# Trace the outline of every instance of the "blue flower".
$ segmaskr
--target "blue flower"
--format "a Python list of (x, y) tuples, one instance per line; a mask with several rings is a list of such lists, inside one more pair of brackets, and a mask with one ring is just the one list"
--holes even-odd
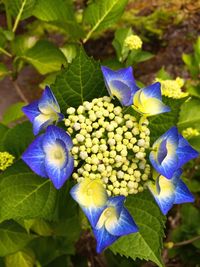
[(87, 217), (92, 227), (95, 237), (97, 241), (97, 252), (99, 253), (114, 242), (121, 236), (137, 232), (138, 228), (130, 214), (124, 206), (125, 196), (120, 196), (112, 197), (108, 198), (106, 190), (103, 185), (102, 181), (100, 179), (96, 179), (92, 180), (86, 177), (84, 180), (80, 182), (71, 189), (70, 193), (74, 200), (77, 201), (80, 206)]
[(158, 173), (170, 179), (173, 175), (176, 170), (180, 168), (187, 162), (192, 159), (196, 158), (198, 156), (198, 152), (192, 148), (186, 139), (184, 139), (182, 135), (178, 133), (178, 131), (177, 127), (173, 127), (169, 129), (169, 130), (156, 140), (152, 147), (153, 149), (150, 154), (150, 159), (151, 163)]
[(102, 66), (101, 68), (104, 78), (105, 83), (108, 91), (111, 97), (115, 97), (120, 101), (123, 106), (130, 106), (132, 103), (132, 99), (134, 94), (138, 89), (134, 80), (132, 67), (130, 67), (114, 71), (108, 68), (109, 67)]
[(128, 211), (124, 206), (125, 197), (123, 196), (116, 196), (114, 197), (110, 197), (107, 202), (102, 212), (99, 217), (99, 218), (95, 227), (93, 227), (93, 231), (97, 242), (97, 247), (96, 249), (98, 253), (100, 253), (107, 247), (117, 240), (119, 237), (133, 233), (138, 232), (138, 228), (129, 212)]
[(43, 134), (37, 137), (33, 142), (22, 155), (22, 158), (27, 165), (37, 174), (43, 177), (50, 178), (54, 185), (56, 189), (60, 189), (64, 183), (70, 176), (74, 168), (74, 162), (73, 158), (70, 153), (70, 149), (72, 148), (72, 141), (70, 136), (63, 130), (57, 127), (52, 125), (47, 127), (46, 133)]
[(93, 228), (96, 225), (97, 221), (105, 206), (107, 201), (107, 194), (105, 189), (101, 180), (99, 179), (92, 180), (88, 178), (85, 178), (84, 180), (80, 182), (71, 189), (70, 193), (72, 197), (80, 206), (90, 222)]
[(33, 131), (34, 135), (37, 135), (40, 131), (45, 129), (48, 125), (52, 124), (55, 121), (59, 121), (63, 119), (64, 118), (63, 114), (60, 113), (60, 108), (58, 104), (56, 99), (51, 90), (47, 85), (42, 96), (39, 100), (35, 101), (28, 105), (22, 108), (22, 110), (24, 113), (29, 119), (33, 125)]
[(182, 169), (178, 169), (174, 174), (172, 178), (171, 179), (167, 179), (167, 178), (161, 175), (157, 177), (155, 184), (151, 181), (148, 185), (148, 187), (154, 198), (161, 210), (164, 215), (166, 215), (170, 209), (171, 209), (174, 204), (178, 204), (190, 202), (194, 202), (194, 198), (193, 196), (185, 184), (181, 179), (180, 177), (182, 173)]
[(147, 117), (150, 116), (156, 115), (162, 113), (169, 112), (170, 110), (171, 109), (162, 102), (161, 87), (160, 89), (161, 86), (159, 82), (157, 82), (145, 88), (139, 90), (134, 94), (133, 99), (133, 108), (138, 112)]

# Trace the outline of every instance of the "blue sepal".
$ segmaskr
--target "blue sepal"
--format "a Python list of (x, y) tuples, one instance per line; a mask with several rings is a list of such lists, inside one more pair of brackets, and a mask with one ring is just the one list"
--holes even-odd
[(39, 136), (32, 142), (24, 153), (23, 152), (22, 158), (25, 163), (37, 174), (43, 177), (48, 177), (45, 167), (45, 163), (44, 165), (45, 159), (45, 154), (42, 148), (42, 143), (44, 138), (44, 134), (40, 136)]
[(104, 228), (106, 227), (102, 227), (102, 228), (98, 230), (94, 229), (93, 228), (94, 235), (96, 239), (97, 243), (96, 249), (97, 253), (101, 253), (102, 251), (113, 243), (119, 238), (118, 236), (114, 236), (108, 233), (106, 229)]

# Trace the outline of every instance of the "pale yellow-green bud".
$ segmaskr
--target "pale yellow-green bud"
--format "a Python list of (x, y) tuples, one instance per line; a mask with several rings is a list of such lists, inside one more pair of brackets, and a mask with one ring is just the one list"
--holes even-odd
[(94, 173), (97, 169), (97, 165), (92, 165), (91, 169)]
[(113, 190), (114, 195), (119, 195), (120, 193), (120, 189), (115, 187)]
[(127, 46), (129, 50), (134, 50), (141, 49), (142, 45), (142, 41), (139, 36), (133, 34), (128, 36), (127, 36), (124, 42), (125, 46)]
[(73, 133), (73, 130), (70, 126), (67, 130), (68, 133), (71, 134)]
[(85, 138), (82, 134), (78, 134), (77, 133), (76, 138), (78, 142), (82, 142), (86, 139)]
[(122, 123), (123, 122), (123, 118), (119, 116), (115, 116), (114, 121), (115, 119), (115, 121), (118, 125)]
[(83, 114), (85, 110), (84, 106), (79, 106), (77, 110), (78, 115), (79, 114)]
[(132, 120), (128, 120), (127, 122), (126, 120), (126, 127), (130, 129), (133, 128), (134, 124)]
[(120, 187), (120, 183), (117, 181), (116, 180), (113, 184), (114, 188), (119, 188)]
[(70, 126), (71, 125), (71, 121), (69, 119), (65, 119), (64, 122), (65, 122), (65, 126)]
[(116, 175), (111, 175), (110, 177), (110, 181), (113, 183), (117, 181), (117, 179)]
[(72, 176), (74, 179), (78, 179), (78, 174), (77, 173), (73, 173)]
[(71, 107), (69, 108), (68, 108), (66, 112), (68, 113), (66, 114), (72, 115), (70, 114), (74, 114), (76, 110), (74, 109), (76, 108)]
[(85, 159), (88, 157), (88, 153), (85, 151), (81, 151), (80, 154), (80, 158), (84, 160)]
[(122, 113), (122, 109), (119, 105), (118, 107), (115, 107), (113, 111), (115, 115), (120, 115)]
[(75, 146), (73, 148), (72, 146), (71, 153), (73, 154), (77, 154), (79, 150), (79, 148)]
[(114, 113), (110, 113), (109, 115), (109, 119), (112, 120), (115, 118), (115, 114)]

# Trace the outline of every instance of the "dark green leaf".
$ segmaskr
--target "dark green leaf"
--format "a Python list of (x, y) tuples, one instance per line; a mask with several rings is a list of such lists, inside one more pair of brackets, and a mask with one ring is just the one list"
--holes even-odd
[(28, 122), (24, 122), (20, 124), (19, 124), (12, 128), (7, 131), (4, 136), (2, 142), (2, 146), (1, 150), (9, 152), (17, 158), (19, 158), (21, 155), (25, 150), (29, 144), (30, 144), (34, 137), (32, 131), (32, 124)]
[(150, 123), (151, 139), (151, 143), (153, 143), (157, 138), (163, 134), (170, 128), (176, 125), (177, 125), (180, 109), (181, 106), (185, 100), (185, 98), (183, 99), (176, 99), (165, 97), (163, 97), (163, 102), (171, 108), (171, 111), (166, 113), (157, 115), (150, 118)]
[(40, 177), (36, 175), (31, 172), (22, 172), (18, 169), (18, 173), (13, 174), (11, 173), (6, 173), (0, 177), (0, 200), (1, 204), (0, 209), (0, 221), (11, 219), (27, 219), (36, 218), (53, 219), (57, 198), (57, 192), (49, 179), (45, 179)]
[(19, 225), (13, 221), (6, 221), (8, 222), (1, 223), (0, 226), (0, 256), (3, 257), (9, 254), (14, 253), (23, 248), (32, 240), (36, 237), (33, 235), (27, 234), (23, 228)]
[(107, 94), (103, 80), (101, 72), (99, 63), (95, 62), (93, 59), (88, 57), (85, 53), (83, 49), (80, 49), (77, 56), (69, 66), (68, 68), (63, 70), (57, 77), (55, 83), (52, 87), (52, 89), (58, 101), (61, 108), (62, 112), (65, 112), (67, 107), (72, 106), (76, 107), (82, 104), (86, 100), (91, 101), (93, 98), (102, 96)]
[(162, 244), (162, 239), (164, 235), (164, 217), (161, 213), (158, 207), (153, 200), (149, 192), (145, 192), (133, 196), (129, 196), (126, 202), (126, 206), (133, 217), (135, 221), (139, 228), (139, 232), (122, 237), (110, 247), (115, 254), (118, 253), (123, 256), (130, 257), (135, 260), (137, 258), (154, 261), (158, 266), (163, 267), (161, 256)]

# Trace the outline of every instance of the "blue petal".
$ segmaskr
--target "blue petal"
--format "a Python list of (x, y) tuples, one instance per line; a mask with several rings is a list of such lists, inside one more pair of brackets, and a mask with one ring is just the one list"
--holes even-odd
[[(157, 139), (153, 145), (153, 149), (155, 149), (156, 150), (151, 152), (149, 157), (150, 161), (153, 166), (157, 171), (158, 172), (169, 179), (173, 176), (174, 172), (175, 171), (179, 168), (178, 163), (178, 157), (176, 151), (178, 144), (178, 131), (176, 127), (172, 127), (165, 133), (160, 137)], [(167, 149), (167, 154), (166, 152)]]
[(44, 138), (44, 134), (40, 136), (39, 136), (32, 142), (24, 153), (23, 152), (22, 158), (25, 163), (37, 174), (43, 177), (48, 177), (45, 167), (45, 155), (42, 147), (42, 143)]
[[(68, 178), (69, 178), (73, 171), (74, 167), (74, 161), (66, 147), (65, 143), (61, 140), (57, 138), (53, 145), (52, 143), (43, 147), (46, 155), (45, 158), (45, 166), (48, 176), (54, 184), (55, 188), (60, 189)], [(55, 157), (52, 150), (58, 149), (62, 156), (59, 158), (55, 158)]]
[(29, 120), (33, 123), (35, 117), (39, 115), (40, 113), (39, 109), (38, 108), (38, 101), (35, 101), (26, 106), (22, 107), (22, 109), (23, 113), (27, 116)]
[(161, 84), (158, 82), (155, 83), (149, 86), (142, 89), (142, 91), (145, 95), (146, 97), (151, 98), (156, 98), (161, 101), (162, 101), (161, 88)]
[(81, 208), (86, 216), (90, 223), (93, 228), (95, 227), (98, 221), (100, 216), (105, 208), (105, 206), (101, 207), (88, 207), (90, 208), (82, 206), (81, 207)]
[(175, 153), (172, 157), (164, 161), (160, 164), (157, 159), (156, 154), (154, 151), (152, 151), (149, 156), (150, 161), (153, 167), (154, 167), (156, 171), (169, 179), (171, 179), (174, 173), (174, 171), (176, 171), (178, 167), (178, 159)]
[(66, 148), (69, 150), (71, 149), (73, 145), (71, 137), (62, 129), (56, 126), (52, 125), (48, 126), (46, 131), (45, 138), (43, 141), (43, 145), (44, 147), (49, 144), (53, 143), (58, 139), (62, 140), (65, 144)]
[(74, 200), (78, 203), (88, 219), (92, 227), (95, 227), (99, 219), (99, 218), (103, 211), (106, 207), (105, 205), (99, 206), (91, 206), (87, 207), (80, 204), (79, 197), (79, 191), (80, 183), (78, 183), (70, 190), (70, 194)]
[(128, 212), (126, 208), (123, 208), (120, 214), (118, 221), (109, 227), (109, 230), (107, 227), (107, 229), (109, 233), (115, 236), (121, 236), (137, 232), (138, 230), (138, 228), (132, 217), (129, 212)]
[(107, 204), (108, 208), (110, 206), (114, 206), (117, 212), (117, 214), (120, 214), (122, 210), (124, 207), (125, 196), (114, 196), (116, 197), (111, 197), (107, 200)]
[(114, 236), (108, 233), (104, 227), (102, 227), (102, 228), (98, 230), (94, 229), (93, 230), (97, 243), (97, 245), (96, 249), (97, 253), (101, 253), (103, 250), (109, 246), (119, 238), (120, 237)]
[(194, 197), (191, 193), (188, 188), (182, 180), (180, 179), (177, 185), (175, 192), (175, 199), (174, 204), (179, 204), (183, 203), (194, 202)]
[[(130, 89), (131, 95), (130, 93), (129, 105), (133, 104), (132, 103), (132, 99), (135, 92), (139, 89), (136, 84), (133, 76), (133, 72), (132, 67), (130, 67), (114, 71), (108, 68), (109, 67), (102, 66), (101, 68), (104, 78), (105, 83), (108, 91), (110, 95), (112, 95), (111, 84), (112, 81), (119, 81), (125, 85)], [(128, 102), (124, 101), (126, 102), (126, 105), (128, 105)], [(120, 83), (118, 86), (121, 85)], [(116, 88), (116, 83), (115, 86)], [(121, 89), (121, 86), (120, 87)]]
[(53, 108), (55, 112), (60, 112), (60, 108), (58, 103), (53, 93), (49, 87), (47, 86), (46, 86), (42, 96), (39, 101), (38, 106), (42, 113), (44, 112), (42, 110), (49, 106)]
[(199, 156), (199, 154), (196, 150), (192, 148), (188, 141), (184, 138), (183, 137), (183, 136), (179, 134), (179, 141), (177, 151), (177, 153), (179, 161), (179, 167), (180, 167), (190, 160), (195, 158)]
[(53, 124), (51, 123), (55, 120), (51, 118), (50, 119), (48, 115), (44, 115), (40, 113), (38, 116), (36, 116), (33, 122), (33, 131), (34, 135), (36, 135), (42, 130), (46, 129), (47, 126), (51, 124)]
[(132, 103), (131, 94), (132, 96), (131, 90), (127, 85), (122, 82), (118, 80), (112, 80), (110, 83), (110, 85), (111, 95), (116, 96), (118, 98), (122, 105), (126, 106), (130, 105), (129, 103), (133, 104)]
[(161, 164), (167, 155), (167, 150), (166, 143), (167, 145), (167, 141), (166, 139), (162, 141), (159, 147), (158, 152), (157, 159), (159, 163), (160, 164)]

